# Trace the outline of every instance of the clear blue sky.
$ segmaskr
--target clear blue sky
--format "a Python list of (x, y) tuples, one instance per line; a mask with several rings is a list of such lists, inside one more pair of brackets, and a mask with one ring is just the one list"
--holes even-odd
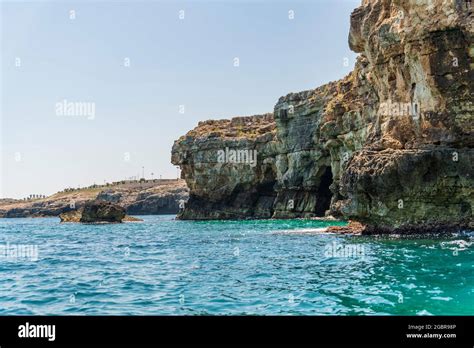
[[(177, 170), (170, 162), (170, 151), (174, 140), (196, 126), (200, 120), (259, 114), (271, 111), (281, 95), (313, 88), (346, 75), (353, 67), (356, 55), (348, 49), (349, 15), (361, 0), (308, 0), (303, 1), (163, 1), (115, 2), (110, 1), (72, 2), (49, 1), (27, 2), (3, 2), (1, 13), (1, 139), (0, 197), (22, 198), (30, 194), (50, 194), (69, 186), (75, 187), (124, 179), (141, 173), (144, 165), (146, 177), (176, 178)], [(95, 103), (95, 119), (82, 116), (57, 116), (55, 104), (64, 100)], [(234, 57), (239, 57), (240, 67), (234, 67)], [(130, 67), (124, 67), (124, 58), (130, 58)], [(75, 20), (70, 19), (70, 10), (75, 10)], [(289, 19), (289, 10), (294, 10), (294, 19)], [(349, 66), (343, 66), (345, 56), (349, 59)], [(179, 112), (179, 105), (184, 105), (184, 114)], [(184, 19), (179, 18), (180, 10), (184, 10)], [(125, 153), (130, 153), (130, 161), (125, 160)]]

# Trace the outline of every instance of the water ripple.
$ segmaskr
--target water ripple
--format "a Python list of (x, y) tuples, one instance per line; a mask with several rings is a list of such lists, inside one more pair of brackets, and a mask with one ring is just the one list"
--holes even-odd
[(299, 314), (316, 315), (416, 315), (445, 314), (471, 315), (474, 311), (474, 257), (474, 236), (471, 232), (447, 239), (415, 239), (344, 236), (322, 233), (328, 222), (299, 220), (287, 221), (175, 221), (172, 216), (147, 216), (141, 224), (105, 225), (59, 224), (59, 219), (0, 219), (0, 243), (38, 245), (38, 260), (0, 258), (0, 315), (58, 314), (69, 315), (201, 315), (205, 314), (256, 315), (260, 314), (295, 315)]

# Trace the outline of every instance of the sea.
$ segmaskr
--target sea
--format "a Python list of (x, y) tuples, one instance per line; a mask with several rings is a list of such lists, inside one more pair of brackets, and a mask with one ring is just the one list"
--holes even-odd
[(474, 234), (468, 231), (448, 237), (361, 236), (329, 234), (324, 229), (330, 225), (345, 225), (344, 221), (292, 220), (205, 221), (179, 221), (172, 215), (142, 216), (143, 222), (101, 225), (61, 224), (58, 218), (0, 219), (0, 315), (352, 315), (474, 315)]

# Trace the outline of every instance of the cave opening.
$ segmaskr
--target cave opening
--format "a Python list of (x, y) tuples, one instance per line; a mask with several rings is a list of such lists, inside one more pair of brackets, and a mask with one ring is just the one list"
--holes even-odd
[(333, 181), (332, 171), (330, 166), (327, 166), (324, 171), (320, 179), (320, 183), (318, 189), (316, 203), (315, 212), (316, 216), (320, 216), (321, 217), (325, 215), (326, 210), (328, 210), (330, 206), (332, 195), (332, 191), (330, 190), (330, 186)]

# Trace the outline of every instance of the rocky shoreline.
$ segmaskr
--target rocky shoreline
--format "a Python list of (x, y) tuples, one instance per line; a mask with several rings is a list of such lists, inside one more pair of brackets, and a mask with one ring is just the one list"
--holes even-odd
[(132, 215), (175, 214), (180, 210), (180, 202), (186, 202), (188, 198), (188, 188), (183, 180), (153, 180), (144, 182), (120, 182), (113, 185), (85, 189), (67, 190), (42, 199), (28, 201), (8, 199), (0, 200), (0, 218), (46, 217), (56, 217), (63, 213), (71, 211), (78, 211), (88, 203), (97, 200), (113, 203), (123, 208), (127, 214)]
[[(381, 0), (365, 1), (352, 13), (349, 45), (359, 56), (354, 70), (343, 79), (308, 91), (288, 94), (278, 100), (272, 113), (228, 120), (205, 121), (173, 143), (172, 164), (179, 165), (190, 191), (190, 198), (179, 218), (188, 219), (309, 218), (328, 215), (359, 223), (356, 229), (365, 234), (384, 233), (420, 234), (444, 231), (456, 232), (474, 228), (472, 213), (474, 209), (474, 103), (474, 21), (472, 10), (465, 7), (463, 1), (445, 2), (433, 7), (427, 2), (413, 2)], [(256, 161), (248, 160), (256, 153)]]

